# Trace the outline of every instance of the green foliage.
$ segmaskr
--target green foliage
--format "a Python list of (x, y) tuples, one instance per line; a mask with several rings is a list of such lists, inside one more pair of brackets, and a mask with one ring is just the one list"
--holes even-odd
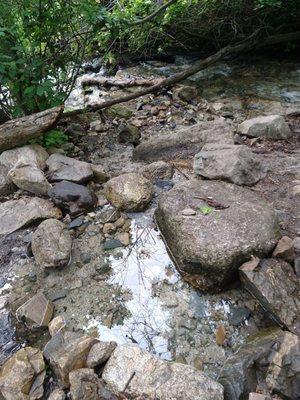
[(213, 208), (212, 208), (208, 206), (203, 206), (199, 208), (200, 212), (205, 215), (208, 215), (212, 213), (213, 212)]
[(46, 133), (41, 137), (40, 138), (29, 141), (29, 143), (37, 143), (46, 148), (54, 147), (58, 147), (67, 142), (68, 142), (69, 138), (65, 133), (59, 130), (55, 129), (51, 130)]
[(87, 41), (91, 36), (90, 26), (95, 24), (95, 20), (99, 6), (97, 0), (57, 0), (53, 1), (31, 0), (5, 0), (0, 3), (0, 77), (1, 105), (10, 115), (15, 116), (39, 111), (54, 106), (63, 102), (70, 92), (79, 68), (87, 50)]

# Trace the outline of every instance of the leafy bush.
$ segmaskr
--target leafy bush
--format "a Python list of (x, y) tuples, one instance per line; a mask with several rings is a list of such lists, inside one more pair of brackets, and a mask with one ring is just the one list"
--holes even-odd
[(30, 140), (29, 143), (34, 144), (32, 143), (37, 143), (46, 148), (54, 147), (58, 147), (62, 145), (67, 142), (68, 142), (69, 138), (65, 133), (59, 130), (55, 129), (53, 129), (46, 133), (41, 137), (37, 139)]
[(88, 48), (87, 44), (92, 37), (93, 33), (90, 27), (95, 25), (99, 5), (97, 0), (59, 0), (53, 1), (31, 0), (5, 0), (0, 3), (0, 105), (9, 115), (14, 116), (36, 112), (59, 104), (65, 100), (71, 90), (79, 68)]

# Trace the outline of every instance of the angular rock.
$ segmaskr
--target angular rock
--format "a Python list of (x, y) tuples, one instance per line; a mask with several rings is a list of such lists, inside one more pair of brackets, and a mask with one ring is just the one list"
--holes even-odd
[(8, 170), (5, 166), (1, 166), (0, 164), (0, 196), (7, 196), (13, 193), (17, 190), (17, 188), (8, 176)]
[(124, 105), (120, 104), (116, 104), (106, 109), (105, 112), (109, 117), (111, 117), (116, 118), (114, 117), (128, 119), (133, 115), (133, 111), (128, 107)]
[(33, 254), (38, 265), (45, 268), (50, 268), (63, 267), (67, 265), (70, 259), (72, 246), (72, 238), (65, 224), (55, 219), (48, 219), (40, 224), (33, 235), (31, 245)]
[(278, 258), (280, 258), (287, 261), (293, 261), (295, 255), (294, 248), (294, 243), (292, 239), (286, 236), (283, 236), (278, 242), (276, 247), (273, 252), (272, 256)]
[(63, 390), (59, 389), (55, 389), (50, 395), (48, 399), (49, 400), (65, 400), (66, 398), (66, 396)]
[(94, 344), (89, 353), (87, 359), (87, 367), (90, 368), (94, 368), (106, 362), (109, 358), (117, 346), (117, 342), (101, 342), (101, 341), (95, 344)]
[(174, 89), (173, 92), (172, 97), (174, 101), (182, 100), (188, 102), (196, 98), (198, 94), (198, 93), (197, 89), (193, 86), (188, 86), (180, 85), (179, 87)]
[(171, 133), (167, 133), (163, 135), (152, 137), (148, 140), (143, 142), (136, 147), (133, 152), (133, 158), (136, 160), (146, 161), (169, 160), (177, 158), (185, 158), (189, 156), (193, 156), (200, 151), (205, 144), (212, 143), (222, 143), (233, 144), (233, 137), (232, 128), (222, 117), (213, 121), (205, 122), (201, 122), (195, 125)]
[(94, 176), (94, 181), (98, 183), (103, 183), (110, 179), (109, 178), (109, 177), (105, 171), (102, 165), (91, 164), (91, 166)]
[(299, 282), (290, 264), (282, 260), (274, 259), (264, 259), (258, 263), (246, 263), (240, 267), (240, 276), (247, 289), (259, 302), (264, 309), (271, 313), (272, 317), (282, 326), (286, 326), (291, 331), (296, 334), (300, 335), (300, 301)]
[(10, 150), (4, 151), (0, 156), (0, 165), (5, 166), (9, 170), (15, 167), (17, 164), (21, 164), (34, 166), (42, 170), (44, 170), (46, 166), (46, 161), (49, 156), (46, 150), (41, 146), (37, 144), (28, 145)]
[(141, 170), (141, 174), (146, 178), (153, 182), (157, 180), (158, 179), (162, 180), (167, 179), (167, 180), (172, 178), (173, 176), (174, 170), (173, 165), (164, 161), (157, 161), (143, 167)]
[(140, 143), (141, 134), (139, 128), (131, 124), (127, 124), (120, 127), (118, 135), (118, 139), (120, 143), (128, 143), (132, 144), (136, 146)]
[(0, 218), (1, 222), (0, 227), (0, 234), (8, 234), (13, 232), (25, 226), (27, 226), (37, 221), (49, 218), (61, 218), (62, 215), (60, 210), (53, 206), (53, 204), (49, 200), (38, 198), (34, 198), (24, 197), (18, 200), (11, 200), (0, 204)]
[(238, 126), (238, 133), (251, 137), (258, 137), (271, 139), (276, 140), (287, 139), (291, 137), (292, 133), (287, 123), (282, 116), (278, 115), (271, 115), (269, 116), (262, 116), (246, 120)]
[(69, 387), (69, 373), (73, 370), (86, 367), (86, 363), (87, 357), (91, 348), (97, 341), (95, 338), (86, 336), (77, 337), (76, 333), (59, 331), (58, 333), (54, 335), (46, 345), (43, 352), (45, 358), (49, 362), (55, 373), (62, 388), (66, 388)]
[(72, 400), (118, 400), (118, 397), (116, 396), (104, 386), (104, 383), (98, 377), (94, 372), (93, 369), (83, 368), (70, 372), (69, 376), (70, 382), (70, 391)]
[(38, 349), (30, 347), (25, 347), (16, 352), (10, 359), (6, 361), (2, 368), (0, 376), (0, 391), (5, 400), (32, 400), (41, 399), (43, 395), (43, 382), (46, 374), (45, 369), (45, 365), (41, 351)]
[(258, 182), (265, 174), (257, 155), (254, 154), (248, 147), (243, 145), (211, 144), (204, 146), (200, 152), (195, 156), (194, 163), (194, 169), (195, 173), (209, 179), (218, 179), (228, 181), (238, 185), (244, 185), (251, 186)]
[(64, 180), (73, 182), (78, 183), (83, 183), (93, 178), (93, 171), (91, 165), (88, 163), (81, 161), (59, 154), (53, 154), (47, 159), (48, 174), (48, 178), (50, 182), (55, 182)]
[(16, 167), (15, 167), (9, 171), (8, 176), (15, 185), (20, 189), (33, 193), (37, 195), (47, 195), (48, 191), (50, 190), (52, 186), (47, 180), (42, 170), (41, 170), (35, 166), (20, 164), (19, 162)]
[(105, 195), (108, 201), (114, 206), (118, 209), (128, 211), (141, 211), (145, 209), (150, 202), (152, 198), (153, 192), (153, 188), (152, 183), (141, 175), (136, 173), (128, 173), (119, 176), (108, 181), (105, 186)]
[(249, 338), (247, 343), (240, 348), (237, 353), (227, 359), (222, 371), (219, 381), (224, 387), (225, 400), (235, 400), (248, 399), (249, 394), (267, 386), (272, 393), (275, 388), (280, 388), (279, 392), (285, 395), (288, 400), (296, 399), (299, 392), (299, 358), (300, 354), (299, 345), (299, 338), (291, 333), (282, 331), (277, 328), (272, 328), (261, 332)]
[(33, 327), (37, 327), (48, 326), (53, 314), (54, 308), (53, 303), (45, 297), (43, 293), (38, 293), (26, 302), (16, 310), (16, 315), (18, 319), (23, 321), (29, 324)]
[(263, 395), (265, 394), (254, 393), (250, 393), (249, 396), (249, 400), (270, 400), (270, 397)]
[[(171, 190), (160, 197), (155, 215), (157, 223), (168, 246), (171, 255), (178, 269), (189, 282), (201, 290), (217, 292), (237, 277), (238, 267), (253, 255), (267, 255), (272, 251), (280, 236), (278, 222), (275, 211), (255, 193), (247, 189), (224, 182), (214, 181), (201, 181), (194, 179), (189, 181), (178, 184)], [(197, 214), (193, 216), (186, 216), (181, 213), (187, 208), (197, 209)], [(212, 204), (221, 209), (215, 209)]]
[(84, 186), (71, 182), (66, 181), (62, 181), (55, 184), (53, 188), (49, 190), (48, 194), (56, 205), (61, 208), (64, 212), (69, 213), (72, 215), (76, 215), (80, 214), (85, 211), (92, 210), (97, 203), (97, 198), (94, 193)]
[(141, 349), (135, 345), (123, 345), (117, 347), (106, 364), (102, 376), (104, 380), (114, 391), (119, 392), (127, 391), (125, 393), (134, 396), (140, 396), (145, 395), (151, 398), (157, 397), (161, 400), (179, 400), (186, 399), (209, 400), (223, 400), (223, 387), (200, 371), (197, 370), (191, 366), (178, 363), (169, 363), (160, 359)]
[(51, 336), (52, 337), (66, 326), (66, 323), (63, 317), (59, 315), (51, 320), (48, 325), (49, 332)]

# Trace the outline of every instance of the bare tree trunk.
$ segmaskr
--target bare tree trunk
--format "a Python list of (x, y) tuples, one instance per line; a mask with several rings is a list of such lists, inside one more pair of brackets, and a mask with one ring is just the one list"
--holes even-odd
[(63, 111), (63, 106), (59, 106), (38, 113), (8, 121), (0, 126), (0, 152), (20, 145), (26, 144), (30, 139), (34, 139), (38, 137), (45, 132), (50, 130), (57, 122), (61, 118)]

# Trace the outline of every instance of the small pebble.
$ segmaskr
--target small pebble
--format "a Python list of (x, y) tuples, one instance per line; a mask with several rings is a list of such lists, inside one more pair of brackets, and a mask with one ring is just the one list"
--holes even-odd
[(186, 208), (188, 209), (184, 209), (182, 212), (182, 215), (185, 216), (192, 216), (196, 215), (196, 211), (190, 208)]

